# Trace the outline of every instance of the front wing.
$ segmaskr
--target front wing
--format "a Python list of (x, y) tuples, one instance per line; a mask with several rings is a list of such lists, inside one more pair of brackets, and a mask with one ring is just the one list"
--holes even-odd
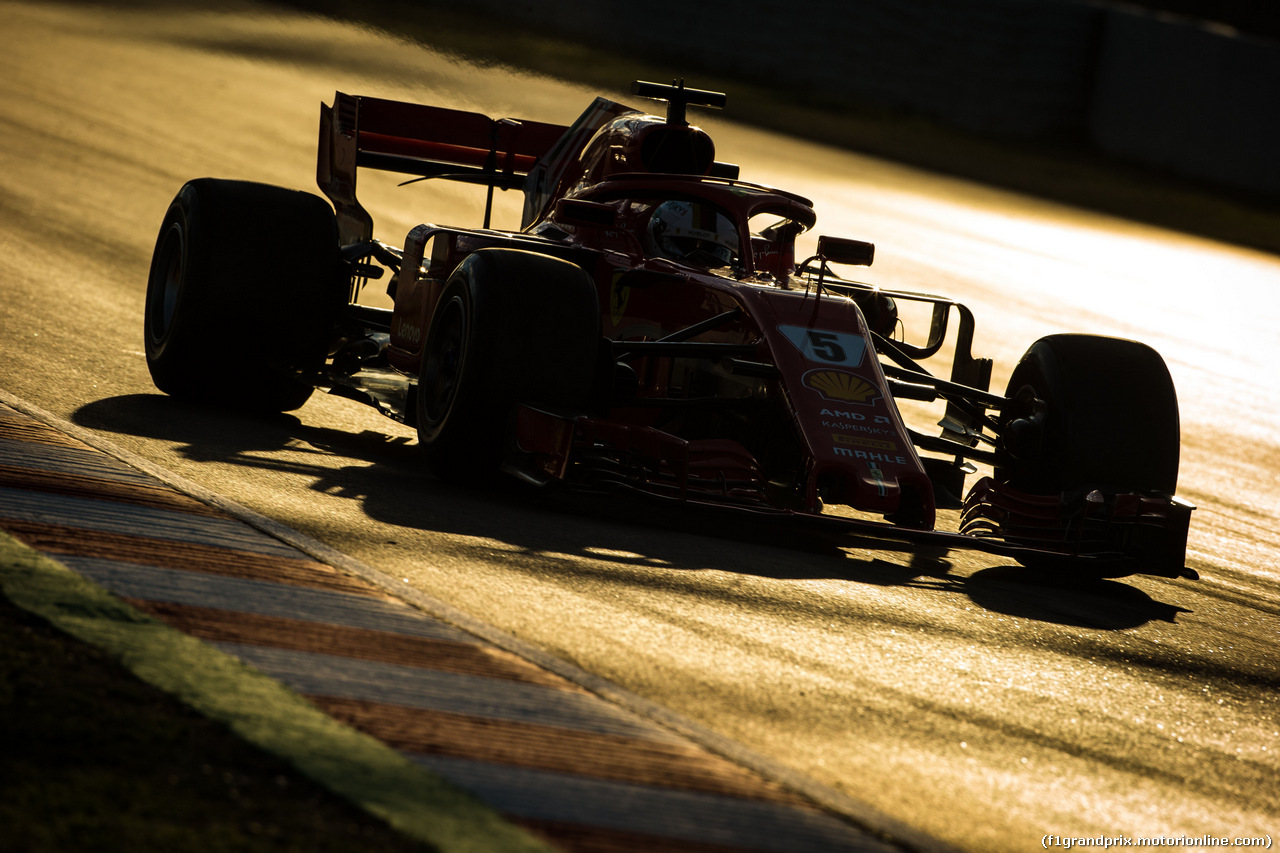
[(635, 493), (675, 505), (732, 511), (774, 521), (802, 524), (827, 533), (849, 534), (890, 541), (976, 551), (1009, 557), (1036, 568), (1069, 569), (1092, 576), (1115, 577), (1138, 573), (1195, 579), (1197, 574), (1183, 564), (1192, 505), (1174, 497), (1129, 494), (1105, 495), (1095, 490), (1079, 496), (1038, 496), (1021, 493), (986, 477), (974, 485), (963, 504), (959, 532), (913, 527), (781, 506), (748, 449), (731, 440), (686, 441), (661, 430), (583, 416), (563, 416), (520, 405), (516, 413), (514, 447), (504, 470), (538, 486), (558, 482), (580, 491)]

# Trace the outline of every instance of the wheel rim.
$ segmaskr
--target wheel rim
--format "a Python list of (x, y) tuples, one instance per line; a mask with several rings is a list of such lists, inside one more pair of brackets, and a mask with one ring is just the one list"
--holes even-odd
[(445, 422), (454, 404), (462, 377), (466, 353), (466, 310), (461, 298), (456, 296), (443, 307), (438, 315), (424, 355), (424, 367), (419, 389), (424, 425), (434, 428)]

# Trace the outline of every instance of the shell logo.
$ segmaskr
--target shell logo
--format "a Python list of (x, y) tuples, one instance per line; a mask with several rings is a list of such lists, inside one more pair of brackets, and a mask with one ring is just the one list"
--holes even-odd
[(807, 373), (803, 378), (804, 385), (816, 391), (825, 399), (844, 402), (867, 404), (879, 396), (878, 388), (855, 375), (841, 371), (829, 370), (818, 370)]

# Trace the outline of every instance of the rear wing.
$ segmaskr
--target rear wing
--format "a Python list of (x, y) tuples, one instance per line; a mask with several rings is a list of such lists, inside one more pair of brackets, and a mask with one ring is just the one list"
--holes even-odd
[(484, 227), (489, 227), (493, 188), (523, 189), (530, 170), (568, 131), (565, 126), (505, 118), (496, 120), (477, 113), (336, 92), (333, 106), (321, 105), (316, 183), (335, 206), (342, 245), (372, 240), (373, 219), (356, 199), (357, 169), (363, 167), (427, 178), (441, 178), (485, 185), (489, 192)]

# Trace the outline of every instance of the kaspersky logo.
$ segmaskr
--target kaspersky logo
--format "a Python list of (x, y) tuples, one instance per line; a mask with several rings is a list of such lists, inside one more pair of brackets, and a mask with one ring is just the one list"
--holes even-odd
[(824, 399), (848, 403), (870, 404), (880, 396), (878, 388), (856, 375), (838, 370), (812, 370), (803, 376), (802, 381), (805, 386), (818, 392)]

